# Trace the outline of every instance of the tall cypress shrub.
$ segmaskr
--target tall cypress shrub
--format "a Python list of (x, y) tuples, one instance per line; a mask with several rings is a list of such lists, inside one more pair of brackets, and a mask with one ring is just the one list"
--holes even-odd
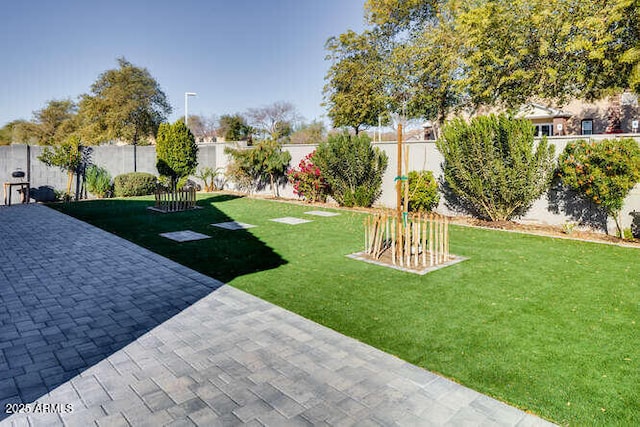
[(194, 172), (198, 164), (197, 157), (198, 149), (194, 136), (181, 119), (173, 124), (163, 123), (159, 127), (156, 144), (156, 154), (157, 158), (156, 167), (161, 176), (168, 177), (171, 181), (172, 187), (175, 187), (179, 179), (186, 177)]

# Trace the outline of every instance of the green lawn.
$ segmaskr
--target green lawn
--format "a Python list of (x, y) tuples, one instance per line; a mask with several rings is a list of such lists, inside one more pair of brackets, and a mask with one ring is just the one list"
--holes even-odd
[[(455, 226), (451, 227), (451, 252), (470, 258), (459, 264), (420, 276), (349, 259), (344, 255), (362, 250), (362, 214), (344, 211), (337, 217), (313, 217), (302, 214), (310, 207), (277, 202), (211, 194), (199, 196), (202, 210), (172, 214), (151, 213), (143, 209), (151, 203), (149, 198), (95, 201), (53, 206), (195, 269), (336, 330), (506, 402), (561, 424), (598, 425), (640, 425), (640, 250), (614, 246)], [(159, 232), (189, 229), (214, 236), (206, 240), (179, 244), (157, 236)], [(225, 231), (208, 224), (231, 220), (258, 225), (247, 231)], [(312, 223), (290, 226), (268, 221), (285, 215), (314, 219)]]

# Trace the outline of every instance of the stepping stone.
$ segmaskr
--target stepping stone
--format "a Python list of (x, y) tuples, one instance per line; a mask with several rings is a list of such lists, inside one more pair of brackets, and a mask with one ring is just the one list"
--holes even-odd
[(286, 224), (291, 225), (295, 225), (309, 222), (313, 222), (311, 220), (301, 219), (303, 218), (289, 217), (283, 217), (281, 218), (272, 219), (269, 221), (272, 221)]
[(341, 215), (339, 213), (324, 211), (307, 211), (309, 212), (305, 212), (305, 214), (318, 216), (325, 217), (329, 217)]
[(255, 225), (233, 221), (229, 221), (231, 222), (227, 222), (211, 224), (213, 226), (229, 230), (239, 230), (251, 228), (256, 227)]
[(179, 242), (183, 242), (207, 239), (211, 237), (207, 235), (199, 233), (189, 230), (185, 230), (181, 231), (171, 232), (165, 233), (161, 233), (160, 236)]

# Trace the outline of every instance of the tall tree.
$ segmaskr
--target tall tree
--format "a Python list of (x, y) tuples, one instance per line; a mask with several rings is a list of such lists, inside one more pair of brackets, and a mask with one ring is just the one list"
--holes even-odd
[(499, 104), (508, 107), (516, 107), (535, 98), (542, 99), (560, 106), (573, 98), (597, 99), (616, 91), (634, 86), (634, 70), (640, 71), (640, 51), (637, 47), (640, 39), (640, 28), (637, 24), (639, 2), (635, 0), (617, 0), (597, 2), (586, 0), (486, 0), (477, 2), (459, 2), (452, 8), (456, 31), (463, 45), (460, 56), (465, 67), (460, 79), (474, 105)]
[(135, 144), (156, 134), (160, 123), (164, 122), (172, 110), (171, 106), (159, 84), (146, 68), (142, 68), (135, 66), (123, 58), (118, 58), (119, 67), (103, 72), (91, 87), (91, 93), (82, 95), (80, 103), (79, 113), (83, 122), (83, 136), (86, 141), (97, 143), (106, 141), (119, 140)]
[(218, 135), (220, 135), (227, 141), (242, 141), (249, 140), (253, 133), (253, 128), (247, 124), (245, 117), (238, 113), (231, 115), (223, 115), (220, 117), (219, 124)]
[(37, 125), (32, 122), (24, 120), (15, 120), (8, 123), (0, 129), (0, 145), (9, 145), (13, 143), (34, 144), (38, 142), (37, 133), (36, 131)]
[(44, 108), (33, 112), (33, 120), (29, 121), (23, 120), (16, 120), (9, 123), (1, 129), (0, 144), (9, 144), (15, 142), (22, 143), (46, 145), (58, 145), (66, 142), (69, 137), (74, 135), (78, 129), (77, 105), (70, 99), (63, 100), (49, 100)]
[(573, 98), (596, 99), (626, 88), (640, 91), (640, 16), (640, 0), (593, 1), (589, 0), (367, 0), (365, 4), (366, 16), (374, 31), (382, 35), (383, 44), (391, 54), (382, 58), (403, 71), (398, 74), (406, 80), (389, 79), (397, 94), (402, 93), (406, 101), (408, 115), (442, 120), (452, 109), (465, 106), (499, 105), (510, 109), (536, 98), (558, 106)]
[(358, 34), (352, 31), (348, 31), (336, 37), (331, 37), (325, 45), (330, 54), (325, 58), (333, 61), (325, 78), (327, 82), (324, 88), (324, 104), (328, 109), (328, 115), (331, 119), (334, 127), (351, 127), (357, 135), (363, 127), (378, 125), (379, 118), (383, 117), (386, 123), (388, 119), (387, 111), (391, 100), (387, 94), (385, 86), (387, 82), (385, 65), (378, 41), (378, 35), (372, 32)]
[(217, 135), (216, 130), (218, 126), (218, 120), (216, 116), (207, 117), (200, 115), (190, 115), (188, 123), (190, 131), (193, 133), (196, 138), (215, 138)]
[(403, 32), (408, 32), (412, 33), (422, 31), (424, 23), (432, 19), (436, 12), (438, 5), (445, 2), (438, 0), (366, 0), (365, 5), (365, 15), (368, 22), (383, 29), (389, 34), (397, 34)]
[(260, 134), (263, 139), (281, 140), (289, 137), (295, 124), (299, 117), (295, 107), (291, 102), (280, 101), (272, 104), (257, 108), (250, 108), (246, 115), (251, 126)]
[(458, 81), (461, 64), (459, 58), (460, 43), (450, 18), (450, 13), (443, 9), (437, 12), (433, 18), (423, 24), (429, 27), (428, 31), (415, 32), (410, 42), (402, 41), (396, 41), (388, 62), (396, 71), (393, 83), (395, 87), (394, 91), (402, 93), (403, 97), (397, 101), (406, 104), (402, 114), (409, 118), (418, 118), (435, 120), (441, 127), (450, 112), (461, 106), (464, 96)]
[(64, 100), (50, 100), (45, 107), (38, 111), (34, 112), (34, 120), (32, 128), (40, 145), (55, 145), (60, 144), (65, 141), (78, 130), (77, 105), (69, 98)]
[[(458, 58), (459, 43), (451, 23), (451, 15), (445, 6), (447, 1), (401, 0), (368, 0), (365, 5), (367, 19), (373, 28), (356, 37), (349, 31), (337, 39), (364, 41), (369, 53), (366, 57), (378, 64), (365, 70), (363, 66), (356, 67), (368, 75), (370, 80), (378, 78), (374, 92), (382, 102), (385, 117), (387, 112), (399, 114), (405, 119), (426, 119), (437, 120), (441, 125), (448, 113), (459, 105), (462, 98), (457, 81), (458, 70), (460, 66)], [(377, 124), (378, 115), (374, 115), (368, 124)], [(358, 107), (359, 112), (368, 111), (362, 107)], [(333, 46), (328, 44), (328, 48), (335, 48), (335, 41)]]
[(326, 130), (324, 122), (314, 121), (310, 123), (304, 123), (297, 127), (291, 135), (290, 138), (290, 143), (295, 144), (320, 144), (326, 137)]

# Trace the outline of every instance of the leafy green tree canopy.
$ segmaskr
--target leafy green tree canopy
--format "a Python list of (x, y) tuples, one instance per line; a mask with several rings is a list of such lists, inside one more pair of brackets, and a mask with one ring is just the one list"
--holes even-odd
[[(598, 99), (628, 88), (638, 93), (640, 89), (640, 0), (617, 0), (597, 2), (585, 0), (366, 0), (365, 15), (370, 26), (362, 35), (347, 32), (331, 39), (327, 47), (331, 53), (341, 46), (336, 40), (375, 40), (368, 43), (372, 52), (366, 57), (381, 64), (370, 66), (365, 72), (372, 76), (384, 75), (382, 87), (374, 85), (376, 94), (385, 93), (389, 97), (384, 108), (396, 113), (402, 111), (407, 117), (435, 120), (441, 124), (450, 112), (469, 107), (473, 110), (483, 106), (500, 106), (510, 109), (535, 100), (560, 106), (572, 99)], [(348, 92), (333, 83), (333, 74), (357, 75), (355, 71), (340, 70), (353, 62), (354, 55), (333, 55), (338, 61), (327, 77), (328, 95)], [(348, 117), (375, 112), (374, 104), (361, 104), (342, 114)], [(328, 107), (350, 105), (350, 99), (336, 101), (326, 96)], [(352, 96), (363, 97), (367, 90), (349, 88)], [(352, 42), (343, 44), (355, 52)], [(365, 70), (362, 60), (356, 70)]]
[(220, 117), (218, 134), (222, 136), (227, 141), (244, 141), (250, 139), (254, 131), (252, 127), (248, 125), (245, 117), (238, 113), (231, 115), (223, 115)]
[(640, 60), (638, 45), (640, 30), (638, 24), (638, 2), (626, 0), (599, 2), (580, 0), (569, 2), (565, 0), (496, 0), (476, 2), (454, 10), (455, 26), (464, 46), (461, 52), (464, 64), (463, 81), (475, 105), (501, 103), (508, 107), (516, 107), (536, 97), (562, 104), (572, 98), (594, 99), (630, 87), (636, 87)]
[(366, 32), (362, 35), (349, 31), (339, 36), (330, 38), (326, 44), (326, 49), (330, 52), (326, 59), (331, 59), (333, 62), (325, 78), (326, 82), (324, 89), (324, 104), (328, 109), (328, 115), (332, 120), (334, 127), (352, 127), (356, 134), (364, 127), (377, 125), (379, 117), (383, 117), (386, 125), (388, 118), (387, 111), (388, 105), (391, 101), (385, 90), (386, 73), (383, 58), (376, 44), (377, 38), (374, 33)]
[(12, 142), (45, 145), (56, 145), (64, 143), (71, 136), (75, 134), (78, 129), (78, 124), (77, 105), (70, 99), (52, 100), (48, 101), (45, 107), (34, 112), (32, 121), (18, 120), (13, 121), (4, 126), (0, 131), (0, 145), (14, 143)]
[(78, 130), (77, 105), (69, 99), (64, 100), (50, 100), (43, 109), (39, 110), (34, 113), (34, 123), (32, 127), (39, 144), (44, 145), (52, 145), (59, 144), (65, 141)]
[(118, 140), (136, 144), (142, 140), (156, 135), (159, 126), (173, 110), (159, 84), (146, 68), (142, 68), (135, 66), (123, 58), (118, 58), (119, 68), (108, 70), (101, 74), (91, 88), (91, 93), (82, 95), (79, 111), (83, 124), (83, 135), (84, 139), (93, 143), (99, 143), (107, 141)]
[(315, 121), (310, 123), (304, 123), (297, 127), (290, 137), (290, 143), (295, 144), (320, 144), (326, 137), (326, 129), (324, 123)]
[(13, 143), (22, 143), (26, 144), (37, 143), (37, 138), (35, 132), (35, 123), (24, 120), (15, 120), (8, 123), (0, 129), (0, 145), (9, 145)]
[(66, 190), (66, 194), (70, 196), (74, 173), (79, 173), (88, 162), (86, 154), (82, 148), (79, 136), (70, 136), (63, 143), (50, 147), (46, 147), (38, 159), (48, 166), (54, 166), (59, 168), (68, 174), (68, 178)]

